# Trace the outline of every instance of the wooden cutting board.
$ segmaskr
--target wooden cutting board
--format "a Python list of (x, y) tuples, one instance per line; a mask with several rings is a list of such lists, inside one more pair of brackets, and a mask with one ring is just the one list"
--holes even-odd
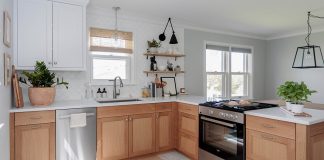
[(12, 80), (14, 95), (15, 100), (15, 104), (17, 108), (22, 108), (24, 106), (24, 102), (22, 92), (22, 90), (19, 84), (18, 75), (15, 69), (15, 67), (13, 64), (12, 69)]

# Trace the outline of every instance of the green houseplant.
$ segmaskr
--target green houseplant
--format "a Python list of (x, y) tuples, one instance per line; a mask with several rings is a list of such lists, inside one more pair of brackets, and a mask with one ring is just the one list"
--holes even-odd
[(301, 113), (304, 107), (304, 106), (303, 102), (307, 102), (309, 101), (308, 98), (314, 93), (316, 93), (316, 91), (312, 90), (310, 90), (304, 82), (298, 83), (299, 82), (288, 81), (284, 83), (285, 84), (279, 86), (277, 90), (277, 95), (287, 102), (287, 108), (293, 112), (297, 113)]
[(154, 38), (152, 41), (147, 41), (148, 47), (150, 52), (157, 52), (158, 48), (162, 47), (161, 46), (161, 42), (157, 42)]
[(64, 81), (62, 77), (62, 79), (56, 78), (56, 77), (55, 73), (49, 71), (47, 67), (44, 62), (36, 61), (35, 68), (36, 69), (32, 72), (23, 71), (22, 73), (27, 79), (20, 77), (20, 82), (21, 82), (29, 86), (28, 91), (29, 99), (32, 105), (35, 106), (45, 106), (49, 105), (54, 102), (56, 92), (56, 88), (55, 87), (59, 85), (64, 85), (68, 90), (68, 85), (69, 83)]

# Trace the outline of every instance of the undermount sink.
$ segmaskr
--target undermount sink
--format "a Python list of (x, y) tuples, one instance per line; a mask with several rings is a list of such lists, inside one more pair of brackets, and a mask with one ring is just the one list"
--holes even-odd
[(128, 99), (97, 99), (97, 102), (100, 103), (110, 103), (125, 102), (130, 102), (139, 101), (143, 101), (141, 99), (135, 98), (130, 98)]

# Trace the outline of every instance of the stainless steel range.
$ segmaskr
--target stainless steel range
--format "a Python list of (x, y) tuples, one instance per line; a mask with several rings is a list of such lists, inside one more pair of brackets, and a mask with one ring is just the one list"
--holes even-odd
[(257, 103), (251, 103), (247, 105), (227, 105), (229, 101), (216, 101), (212, 102), (207, 102), (199, 105), (199, 111), (199, 152), (199, 160), (245, 160), (245, 118), (244, 111), (274, 107), (277, 105)]

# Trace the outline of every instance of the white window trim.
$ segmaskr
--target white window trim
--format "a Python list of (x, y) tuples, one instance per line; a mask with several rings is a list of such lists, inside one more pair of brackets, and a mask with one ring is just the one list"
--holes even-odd
[(113, 85), (113, 82), (109, 81), (114, 79), (107, 79), (101, 80), (93, 79), (93, 60), (94, 58), (114, 60), (126, 60), (126, 76), (130, 78), (126, 79), (123, 79), (123, 83), (126, 85), (133, 85), (134, 81), (134, 78), (133, 73), (134, 75), (133, 66), (134, 64), (133, 59), (134, 59), (132, 55), (128, 56), (121, 56), (103, 55), (99, 55), (91, 54), (91, 51), (90, 54), (90, 83), (93, 85)]
[[(232, 47), (240, 47), (250, 49), (252, 53), (248, 56), (246, 57), (247, 65), (243, 65), (246, 67), (247, 73), (233, 72), (232, 73), (228, 72), (218, 72), (216, 73), (224, 74), (223, 79), (223, 84), (225, 84), (225, 87), (223, 87), (223, 93), (225, 96), (220, 98), (246, 98), (253, 99), (253, 71), (254, 47), (252, 46), (242, 45), (226, 43), (217, 42), (209, 41), (204, 41), (203, 54), (203, 76), (204, 96), (207, 97), (207, 73), (212, 73), (210, 72), (206, 72), (206, 46), (208, 45), (212, 45), (229, 46), (230, 48), (230, 53)], [(247, 96), (241, 97), (231, 97), (231, 83), (230, 84), (226, 84), (226, 82), (231, 82), (231, 76), (231, 75), (235, 74), (233, 75), (240, 74), (246, 74), (245, 78), (244, 76), (246, 84), (244, 89), (247, 93), (246, 92)], [(227, 70), (231, 71), (230, 61), (231, 59), (231, 54), (228, 55), (230, 56), (225, 56), (225, 66), (230, 68)]]

